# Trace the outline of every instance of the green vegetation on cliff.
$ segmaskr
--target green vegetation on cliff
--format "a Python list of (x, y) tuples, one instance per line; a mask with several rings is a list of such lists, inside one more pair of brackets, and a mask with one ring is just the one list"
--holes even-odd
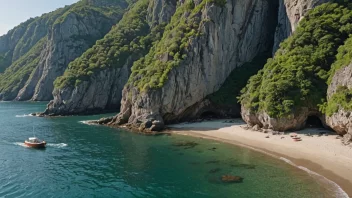
[[(325, 107), (325, 113), (329, 116), (336, 112), (341, 108), (348, 111), (352, 110), (352, 90), (344, 86), (339, 86), (336, 91), (328, 100)], [(330, 84), (335, 73), (339, 70), (346, 66), (350, 65), (352, 61), (352, 33), (350, 37), (347, 41), (346, 41), (344, 45), (339, 48), (336, 61), (332, 66), (330, 73), (329, 84)]]
[(337, 88), (336, 93), (334, 93), (328, 101), (326, 106), (325, 111), (326, 115), (330, 116), (337, 112), (338, 112), (339, 109), (342, 109), (346, 111), (351, 111), (352, 109), (352, 89), (348, 89), (348, 88), (344, 86), (341, 86)]
[[(40, 40), (33, 48), (23, 56), (12, 64), (12, 66), (7, 69), (3, 74), (0, 74), (0, 93), (3, 95), (0, 99), (7, 100), (7, 94), (16, 94), (21, 89), (37, 66), (39, 62), (40, 58), (40, 54), (44, 47), (47, 40), (46, 36)], [(14, 95), (9, 97), (15, 97)]]
[[(111, 29), (112, 25), (121, 19), (124, 10), (129, 4), (123, 0), (82, 0), (74, 4), (60, 8), (52, 12), (44, 14), (42, 16), (30, 19), (11, 30), (5, 35), (0, 37), (0, 73), (4, 72), (0, 77), (0, 100), (12, 100), (28, 79), (33, 70), (38, 66), (41, 53), (44, 49), (39, 46), (44, 46), (49, 38), (52, 38), (56, 30), (62, 31), (67, 29), (67, 33), (71, 38), (59, 40), (66, 43), (80, 42), (87, 46), (91, 46)], [(75, 32), (76, 29), (68, 30), (73, 25), (80, 25), (83, 24), (87, 31), (81, 31)], [(97, 29), (93, 32), (89, 32), (94, 23), (98, 23), (92, 27)], [(91, 22), (92, 18), (96, 19), (96, 22)], [(81, 46), (77, 51), (82, 51)]]
[(93, 47), (89, 49), (80, 57), (70, 63), (68, 68), (65, 72), (63, 76), (59, 77), (55, 82), (55, 87), (58, 88), (77, 85), (86, 80), (89, 80), (89, 77), (104, 69), (116, 67), (121, 67), (125, 64), (129, 57), (139, 57), (144, 54), (146, 54), (154, 41), (159, 39), (164, 25), (157, 26), (151, 30), (146, 20), (147, 10), (149, 2), (148, 0), (140, 0), (126, 13), (118, 24), (102, 39), (98, 41)]
[(264, 111), (274, 118), (287, 116), (291, 115), (303, 107), (318, 110), (320, 105), (324, 103), (326, 97), (327, 83), (332, 62), (334, 62), (338, 47), (342, 45), (352, 31), (351, 25), (352, 21), (352, 13), (350, 5), (346, 3), (326, 3), (311, 10), (301, 22), (294, 35), (289, 38), (282, 43), (279, 50), (273, 59), (269, 59), (263, 70), (259, 71), (257, 75), (251, 77), (247, 85), (242, 91), (240, 99), (243, 106), (253, 112), (259, 112)]
[(153, 46), (147, 55), (143, 58), (135, 62), (132, 68), (132, 73), (129, 79), (129, 83), (133, 83), (133, 86), (138, 87), (141, 91), (145, 90), (162, 87), (166, 81), (169, 72), (175, 67), (180, 65), (181, 61), (185, 59), (188, 49), (191, 44), (192, 40), (200, 36), (199, 25), (205, 21), (201, 21), (201, 12), (208, 2), (208, 4), (214, 3), (219, 6), (223, 6), (226, 1), (214, 0), (211, 1), (203, 0), (196, 6), (192, 0), (189, 0), (185, 3), (178, 7), (170, 22), (166, 27), (162, 38), (157, 44)]

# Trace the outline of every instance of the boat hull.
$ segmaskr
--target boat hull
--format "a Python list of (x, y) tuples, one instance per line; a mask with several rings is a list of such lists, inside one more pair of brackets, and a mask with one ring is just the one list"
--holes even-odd
[(34, 148), (39, 148), (37, 149), (41, 148), (45, 148), (46, 146), (46, 142), (36, 143), (32, 143), (25, 141), (24, 143), (27, 147)]

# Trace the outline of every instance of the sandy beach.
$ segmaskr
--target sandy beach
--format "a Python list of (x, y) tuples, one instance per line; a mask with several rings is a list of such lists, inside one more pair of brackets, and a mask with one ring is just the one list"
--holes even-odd
[[(179, 134), (212, 139), (219, 141), (251, 148), (285, 160), (287, 159), (299, 168), (308, 172), (313, 176), (319, 178), (327, 178), (327, 182), (331, 181), (332, 185), (338, 185), (352, 198), (352, 146), (347, 146), (342, 144), (340, 139), (332, 132), (328, 130), (311, 128), (295, 132), (303, 141), (295, 142), (290, 136), (290, 132), (283, 135), (274, 135), (270, 132), (266, 133), (244, 129), (245, 123), (240, 119), (236, 119), (229, 122), (231, 120), (224, 120), (208, 121), (192, 123), (183, 123), (169, 126), (171, 132)], [(342, 191), (338, 197), (347, 197)], [(318, 135), (325, 132), (329, 135)]]

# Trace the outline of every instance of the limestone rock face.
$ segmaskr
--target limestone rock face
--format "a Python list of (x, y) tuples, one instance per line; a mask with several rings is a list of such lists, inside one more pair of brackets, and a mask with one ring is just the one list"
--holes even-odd
[(309, 10), (317, 6), (327, 2), (331, 2), (333, 0), (280, 0), (280, 2), (278, 17), (278, 24), (275, 35), (275, 40), (273, 50), (273, 54), (276, 52), (279, 47), (280, 43), (291, 35), (295, 30), (298, 24), (304, 17)]
[(114, 24), (115, 20), (108, 20), (100, 16), (90, 15), (83, 18), (74, 13), (70, 13), (63, 22), (54, 26), (48, 35), (49, 39), (45, 50), (41, 53), (40, 62), (34, 73), (33, 77), (28, 80), (23, 88), (18, 93), (16, 100), (26, 100), (47, 101), (52, 99), (53, 83), (55, 79), (63, 74), (69, 63), (82, 54), (86, 50), (93, 45), (95, 40), (102, 38), (109, 29)]
[[(0, 38), (0, 73), (5, 72), (7, 73), (0, 77), (1, 82), (0, 87), (0, 100), (17, 100), (22, 101), (26, 100), (45, 101), (52, 99), (53, 83), (55, 79), (63, 74), (69, 63), (81, 55), (99, 39), (103, 37), (111, 28), (115, 24), (121, 19), (124, 10), (128, 5), (127, 1), (119, 0), (82, 0), (76, 3), (32, 19), (30, 19), (11, 30), (5, 35)], [(39, 53), (36, 47), (39, 43), (43, 46)], [(44, 44), (40, 43), (45, 40)], [(10, 79), (9, 83), (6, 79)]]
[(43, 114), (50, 115), (64, 115), (81, 114), (94, 113), (99, 112), (107, 108), (112, 109), (117, 109), (120, 105), (120, 99), (122, 94), (121, 89), (122, 91), (124, 85), (127, 81), (130, 73), (130, 67), (131, 63), (128, 61), (123, 67), (110, 70), (103, 70), (91, 77), (90, 81), (83, 81), (79, 86), (73, 87), (66, 87), (62, 89), (54, 90), (53, 94), (55, 99), (49, 102), (47, 110)]
[(151, 26), (152, 26), (170, 21), (171, 18), (176, 9), (176, 0), (151, 0), (149, 4), (148, 11), (148, 20)]
[(6, 34), (0, 37), (0, 55), (6, 60), (2, 62), (0, 60), (0, 74), (8, 67), (17, 60), (23, 55), (27, 53), (39, 40), (45, 36), (48, 28), (48, 24), (49, 18), (45, 15), (40, 18), (32, 18), (23, 23), (11, 30)]
[[(347, 134), (351, 135), (352, 133), (352, 112), (350, 111), (345, 110), (341, 107), (337, 112), (330, 116), (326, 116), (326, 121), (327, 125), (337, 132), (338, 134), (343, 135)], [(352, 89), (352, 62), (351, 64), (338, 70), (333, 77), (331, 82), (328, 88), (328, 101), (332, 95), (337, 91), (338, 87), (343, 86), (347, 87), (348, 89)]]
[(309, 116), (315, 116), (319, 118), (324, 126), (326, 125), (325, 122), (325, 118), (320, 112), (306, 108), (300, 109), (299, 113), (293, 114), (288, 117), (284, 118), (272, 118), (266, 113), (258, 112), (260, 113), (254, 113), (250, 111), (242, 106), (242, 110), (241, 112), (242, 118), (249, 126), (253, 126), (257, 125), (265, 129), (271, 129), (275, 131), (285, 131), (300, 130), (306, 127), (306, 123)]
[(182, 61), (181, 65), (172, 69), (168, 75), (168, 79), (162, 87), (158, 89), (152, 89), (145, 92), (140, 92), (139, 89), (129, 84), (124, 88), (120, 114), (116, 116), (110, 124), (127, 124), (141, 130), (161, 130), (164, 124), (180, 121), (184, 118), (188, 118), (196, 112), (192, 111), (198, 108), (193, 105), (202, 104), (204, 98), (218, 90), (234, 68), (239, 67), (244, 63), (250, 61), (257, 55), (266, 50), (271, 49), (274, 29), (272, 31), (269, 27), (276, 15), (277, 4), (273, 1), (260, 0), (256, 1), (252, 0), (233, 0), (227, 2), (224, 7), (207, 4), (203, 10), (202, 9), (200, 31), (202, 36), (194, 38), (190, 41), (190, 49), (187, 54), (187, 58)]
[[(138, 54), (131, 54), (123, 66), (117, 65), (115, 67), (103, 70), (98, 74), (93, 75), (90, 79), (75, 87), (65, 87), (53, 91), (54, 100), (49, 103), (45, 112), (48, 115), (60, 115), (85, 114), (94, 113), (99, 111), (110, 110), (118, 111), (122, 96), (122, 91), (125, 84), (126, 84), (131, 73), (131, 69), (133, 62), (139, 59), (142, 56)], [(148, 22), (151, 27), (159, 24), (168, 22), (175, 11), (176, 7), (176, 1), (171, 0), (154, 0), (149, 3), (148, 11), (149, 9)]]

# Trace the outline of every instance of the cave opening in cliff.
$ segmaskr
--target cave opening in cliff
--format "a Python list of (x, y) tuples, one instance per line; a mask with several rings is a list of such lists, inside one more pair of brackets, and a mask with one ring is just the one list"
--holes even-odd
[(219, 118), (219, 115), (214, 112), (210, 111), (207, 111), (203, 112), (200, 116), (200, 118), (205, 119), (212, 119)]
[(306, 127), (309, 128), (324, 128), (324, 127), (321, 120), (320, 121), (319, 117), (312, 115), (313, 116), (308, 116), (308, 117), (306, 121)]

